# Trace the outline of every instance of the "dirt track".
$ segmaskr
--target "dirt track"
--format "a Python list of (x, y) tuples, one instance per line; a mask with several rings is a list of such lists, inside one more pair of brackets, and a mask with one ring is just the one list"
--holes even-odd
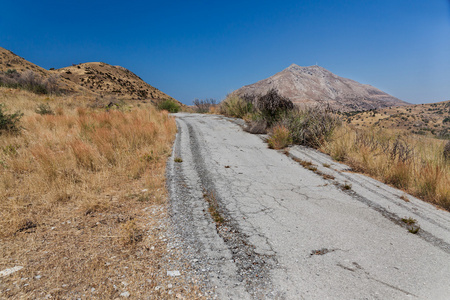
[[(223, 299), (448, 299), (450, 292), (450, 215), (408, 195), (409, 203), (400, 198), (404, 193), (365, 176), (349, 172), (346, 166), (335, 163), (326, 156), (313, 150), (301, 147), (293, 147), (288, 155), (269, 149), (260, 137), (246, 133), (232, 120), (219, 116), (191, 114), (177, 114), (178, 131), (173, 156), (181, 158), (183, 162), (170, 162), (168, 168), (168, 183), (171, 196), (172, 219), (184, 239), (187, 257), (197, 265), (197, 271), (204, 274), (212, 287), (216, 287), (217, 298)], [(409, 232), (410, 226), (403, 222), (404, 218), (412, 218), (421, 229), (415, 234)], [(294, 158), (312, 162), (318, 168), (316, 172), (303, 168)], [(210, 215), (217, 210), (224, 222), (215, 222)], [(326, 180), (317, 171), (330, 175)]]

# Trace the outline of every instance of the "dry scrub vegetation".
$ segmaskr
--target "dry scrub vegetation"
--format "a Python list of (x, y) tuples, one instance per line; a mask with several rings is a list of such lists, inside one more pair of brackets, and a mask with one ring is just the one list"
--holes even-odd
[(290, 144), (298, 144), (312, 147), (331, 155), (334, 159), (346, 163), (356, 171), (364, 173), (450, 211), (450, 142), (410, 133), (405, 130), (396, 130), (379, 127), (375, 125), (366, 129), (358, 129), (341, 122), (338, 115), (326, 108), (312, 107), (299, 109), (288, 104), (289, 100), (277, 95), (276, 91), (272, 90), (265, 95), (259, 96), (245, 96), (240, 98), (232, 94), (220, 104), (220, 113), (233, 117), (243, 118), (248, 124), (246, 130), (252, 133), (268, 133), (267, 141), (270, 148), (281, 149), (286, 147)]
[(346, 163), (356, 171), (365, 173), (379, 180), (392, 185), (424, 200), (450, 210), (450, 159), (446, 158), (444, 149), (447, 141), (406, 133), (408, 132), (376, 128), (361, 130), (356, 130), (348, 126), (341, 126), (334, 134), (332, 138), (321, 146), (320, 150), (331, 155), (334, 159)]
[[(175, 121), (166, 112), (158, 111), (150, 105), (137, 107), (125, 106), (120, 110), (109, 110), (89, 108), (90, 101), (80, 96), (50, 98), (15, 89), (0, 88), (0, 101), (11, 111), (21, 110), (24, 114), (20, 121), (21, 130), (18, 134), (4, 132), (0, 134), (0, 270), (23, 265), (22, 271), (0, 278), (0, 298), (115, 298), (127, 292), (134, 298), (198, 298), (198, 291), (182, 281), (182, 276), (178, 278), (167, 278), (165, 263), (176, 258), (168, 256), (164, 237), (166, 212), (165, 166), (176, 131)], [(44, 102), (52, 113), (44, 114), (36, 113), (36, 108)], [(170, 282), (173, 286), (169, 293), (167, 286)]]

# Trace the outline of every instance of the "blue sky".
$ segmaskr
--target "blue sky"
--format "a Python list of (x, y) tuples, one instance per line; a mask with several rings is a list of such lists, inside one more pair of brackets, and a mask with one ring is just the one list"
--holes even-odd
[(38, 0), (2, 0), (0, 19), (0, 46), (10, 50), (28, 60), (45, 68), (59, 68), (76, 63), (99, 61), (128, 68), (147, 82), (186, 104), (197, 98), (210, 98), (223, 99), (228, 92), (270, 76), (294, 63), (303, 66), (318, 64), (338, 75), (369, 84), (411, 103), (428, 103), (450, 99), (450, 0), (388, 0), (366, 1), (361, 0), (259, 1), (154, 1)]

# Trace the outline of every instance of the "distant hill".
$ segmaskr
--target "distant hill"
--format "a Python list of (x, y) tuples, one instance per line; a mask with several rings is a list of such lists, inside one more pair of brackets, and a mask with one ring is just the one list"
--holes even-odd
[(145, 82), (135, 74), (123, 67), (119, 66), (113, 66), (105, 63), (97, 62), (85, 63), (71, 66), (55, 70), (47, 70), (32, 63), (17, 55), (10, 51), (0, 47), (0, 72), (5, 72), (15, 70), (20, 74), (29, 70), (33, 72), (44, 81), (51, 77), (54, 79), (59, 90), (64, 93), (71, 93), (82, 94), (95, 97), (112, 96), (118, 99), (129, 100), (149, 100), (155, 103), (165, 99), (169, 99), (176, 100), (154, 87)]
[(62, 68), (52, 71), (58, 73), (61, 77), (101, 95), (112, 95), (122, 99), (139, 100), (150, 99), (154, 100), (169, 99), (174, 99), (156, 88), (143, 81), (140, 77), (123, 67), (119, 66), (114, 66), (100, 62), (89, 62)]
[(360, 112), (346, 112), (342, 114), (345, 121), (353, 126), (361, 128), (376, 127), (406, 130), (411, 133), (430, 136), (447, 139), (450, 139), (450, 100), (436, 103), (412, 105), (397, 107), (393, 107), (370, 111)]
[(369, 85), (359, 83), (353, 80), (340, 77), (320, 66), (301, 67), (295, 64), (293, 64), (284, 70), (268, 78), (243, 87), (232, 93), (238, 95), (257, 95), (266, 93), (270, 89), (275, 88), (283, 96), (287, 97), (297, 104), (315, 104), (319, 103), (328, 104), (333, 108), (339, 111), (357, 111), (383, 108), (386, 107), (408, 105), (408, 103), (392, 96), (376, 88)]

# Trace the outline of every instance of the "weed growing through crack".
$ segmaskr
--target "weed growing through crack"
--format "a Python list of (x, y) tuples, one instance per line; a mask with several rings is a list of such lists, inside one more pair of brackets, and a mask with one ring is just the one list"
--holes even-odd
[(174, 162), (179, 163), (183, 162), (182, 158), (178, 157), (175, 157), (174, 160)]
[(420, 227), (417, 223), (417, 220), (414, 219), (410, 217), (406, 218), (406, 217), (401, 219), (407, 226), (408, 231), (413, 234), (417, 234), (419, 231)]
[(345, 190), (351, 190), (352, 186), (352, 185), (346, 182), (346, 183), (342, 185), (342, 189)]
[(222, 224), (226, 221), (225, 220), (220, 213), (219, 209), (219, 205), (215, 195), (214, 193), (210, 191), (204, 190), (203, 195), (204, 199), (208, 202), (208, 210), (211, 216), (216, 223), (218, 225)]

